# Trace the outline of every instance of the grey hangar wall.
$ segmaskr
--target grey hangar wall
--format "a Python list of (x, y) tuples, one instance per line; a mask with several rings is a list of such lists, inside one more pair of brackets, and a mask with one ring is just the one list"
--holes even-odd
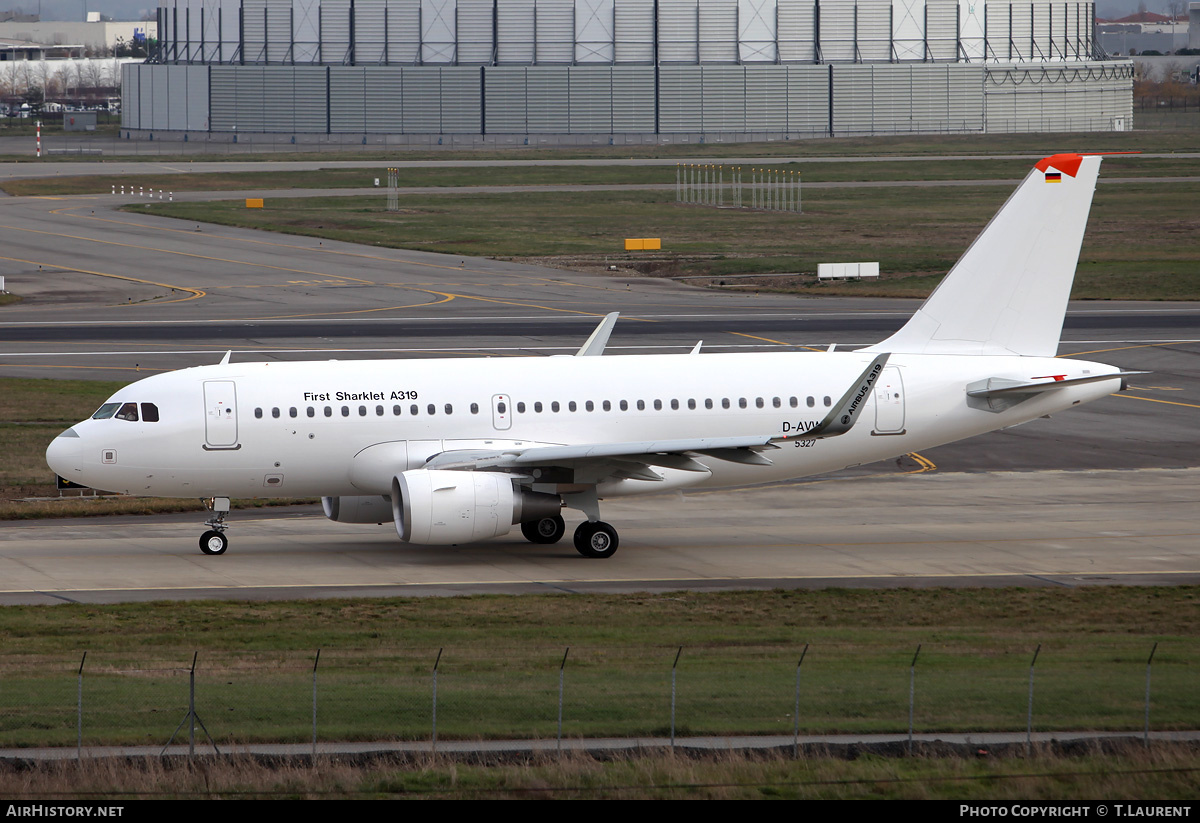
[(160, 47), (152, 61), (123, 68), (122, 136), (218, 140), (294, 139), (409, 144), (625, 143), (788, 138), (833, 135), (1123, 130), (1132, 128), (1132, 65), (1094, 55), (1092, 2), (941, 0), (159, 0)]

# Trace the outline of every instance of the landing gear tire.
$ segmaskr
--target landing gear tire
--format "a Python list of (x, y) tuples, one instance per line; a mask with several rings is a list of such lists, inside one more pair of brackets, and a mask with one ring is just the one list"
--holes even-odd
[(223, 533), (215, 530), (211, 530), (206, 532), (200, 537), (199, 544), (201, 551), (207, 555), (220, 555), (224, 553), (228, 546), (228, 540)]
[(578, 552), (585, 557), (592, 558), (607, 558), (612, 556), (620, 545), (616, 530), (610, 525), (601, 521), (589, 522), (584, 521), (576, 530), (574, 534), (574, 545)]
[(566, 529), (564, 519), (558, 515), (544, 518), (539, 520), (526, 522), (520, 524), (522, 534), (529, 541), (536, 544), (553, 544), (559, 542), (564, 535)]

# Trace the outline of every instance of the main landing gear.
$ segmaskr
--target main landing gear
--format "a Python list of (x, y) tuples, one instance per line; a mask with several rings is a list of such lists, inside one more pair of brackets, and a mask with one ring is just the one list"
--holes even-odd
[(619, 545), (619, 540), (616, 530), (610, 524), (600, 521), (584, 521), (576, 530), (574, 534), (574, 544), (577, 551), (586, 558), (607, 558), (612, 556), (616, 551)]
[[(581, 555), (590, 558), (607, 558), (612, 556), (618, 548), (619, 540), (615, 528), (609, 524), (598, 520), (582, 522), (574, 532), (574, 546)], [(538, 519), (520, 524), (521, 531), (525, 538), (534, 544), (555, 544), (565, 535), (565, 523), (560, 515)]]
[(230, 510), (230, 502), (228, 498), (210, 498), (203, 501), (205, 508), (214, 514), (204, 525), (211, 527), (199, 538), (199, 546), (202, 552), (207, 555), (222, 555), (228, 547), (228, 538), (223, 534), (228, 527), (224, 521)]

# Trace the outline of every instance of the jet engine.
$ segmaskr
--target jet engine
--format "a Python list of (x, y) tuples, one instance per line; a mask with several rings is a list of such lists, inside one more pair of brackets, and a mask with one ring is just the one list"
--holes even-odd
[(503, 535), (509, 532), (513, 524), (556, 516), (562, 505), (558, 496), (516, 489), (508, 475), (494, 472), (416, 469), (395, 475), (392, 484), (391, 508), (398, 535), (404, 541), (427, 545), (446, 545), (471, 542)]
[(359, 496), (322, 497), (322, 506), (325, 516), (332, 521), (343, 523), (368, 523), (381, 524), (392, 518), (392, 508), (388, 497), (380, 495)]

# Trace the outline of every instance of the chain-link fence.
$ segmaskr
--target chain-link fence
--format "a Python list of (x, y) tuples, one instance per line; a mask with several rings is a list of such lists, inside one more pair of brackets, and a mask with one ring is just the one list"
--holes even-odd
[(692, 648), (666, 647), (321, 650), (276, 652), (184, 652), (169, 658), (85, 654), (54, 662), (0, 658), (0, 747), (186, 744), (194, 727), (197, 744), (210, 739), (218, 745), (261, 742), (426, 741), (457, 739), (521, 739), (859, 732), (1033, 731), (1078, 729), (1138, 731), (1194, 728), (1200, 715), (1193, 642), (1182, 650), (1146, 641), (1097, 644), (1084, 649), (1020, 646), (983, 652), (938, 643), (903, 649), (832, 643), (796, 647), (715, 644)]

